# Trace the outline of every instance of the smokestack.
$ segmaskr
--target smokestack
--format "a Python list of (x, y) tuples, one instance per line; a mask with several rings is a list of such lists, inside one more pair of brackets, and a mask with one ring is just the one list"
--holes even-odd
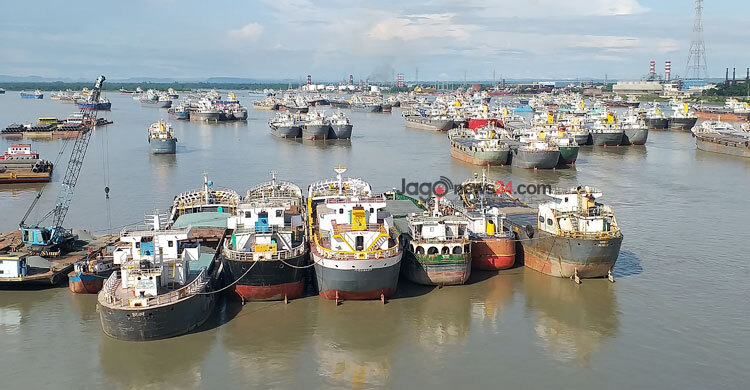
[(353, 85), (353, 75), (350, 74), (349, 77), (349, 85)]
[(311, 85), (311, 75), (308, 74), (307, 77), (307, 85)]
[(649, 74), (653, 76), (655, 73), (655, 61), (653, 60), (651, 61), (650, 62), (650, 67)]
[(728, 66), (726, 69), (725, 80), (725, 85), (728, 85), (729, 84), (728, 73), (728, 68), (729, 70)]
[(671, 80), (671, 61), (665, 61), (665, 79), (667, 82)]
[(733, 68), (733, 75), (732, 84), (736, 84), (736, 68)]

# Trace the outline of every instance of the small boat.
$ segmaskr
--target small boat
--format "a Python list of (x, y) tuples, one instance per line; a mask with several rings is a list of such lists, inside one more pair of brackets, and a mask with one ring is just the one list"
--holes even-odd
[(101, 290), (105, 281), (114, 271), (119, 268), (115, 266), (113, 256), (110, 254), (105, 256), (101, 253), (74, 263), (73, 271), (68, 274), (69, 280), (68, 286), (70, 291), (74, 293), (87, 294), (96, 294)]
[(159, 120), (158, 122), (151, 124), (148, 130), (148, 139), (152, 154), (172, 154), (176, 153), (176, 146), (177, 140), (174, 134), (172, 124), (164, 121)]
[(21, 98), (24, 99), (43, 99), (43, 93), (39, 90), (35, 90), (34, 92), (30, 92), (22, 91), (20, 93)]

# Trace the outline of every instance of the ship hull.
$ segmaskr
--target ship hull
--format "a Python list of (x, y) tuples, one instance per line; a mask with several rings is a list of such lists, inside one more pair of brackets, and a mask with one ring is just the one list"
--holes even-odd
[(337, 260), (329, 259), (319, 256), (313, 249), (312, 253), (319, 295), (325, 299), (354, 300), (368, 300), (392, 297), (396, 290), (401, 264), (402, 253), (399, 252), (396, 256), (375, 260)]
[(577, 274), (581, 278), (594, 278), (607, 276), (614, 266), (618, 257), (623, 237), (621, 236), (608, 239), (584, 239), (561, 237), (555, 236), (535, 229), (532, 238), (527, 235), (526, 229), (519, 229), (518, 233), (521, 249), (521, 259), (526, 267), (551, 276), (569, 278)]
[(700, 135), (696, 137), (696, 146), (698, 150), (715, 153), (724, 154), (747, 158), (750, 158), (750, 141), (738, 142), (737, 140), (727, 139), (717, 135)]
[(623, 132), (621, 131), (619, 132), (591, 132), (593, 146), (617, 146), (621, 145), (623, 138)]
[(471, 254), (451, 255), (419, 255), (406, 251), (401, 269), (401, 273), (410, 281), (417, 284), (428, 285), (457, 285), (464, 284), (469, 278), (471, 271)]
[(150, 146), (152, 154), (176, 154), (176, 139), (171, 138), (169, 139), (153, 139), (149, 141)]
[(730, 112), (719, 112), (701, 111), (697, 111), (696, 113), (699, 120), (713, 120), (724, 121), (737, 122), (746, 121), (750, 119), (750, 114), (745, 114)]
[(318, 140), (322, 140), (327, 138), (330, 129), (328, 125), (302, 125), (302, 135), (304, 139)]
[(479, 237), (471, 239), (472, 266), (477, 269), (482, 270), (489, 270), (493, 271), (511, 268), (515, 263), (516, 254), (515, 245), (515, 240), (510, 237)]
[(698, 118), (697, 117), (693, 118), (671, 118), (669, 122), (669, 128), (675, 130), (686, 131), (690, 131), (694, 127), (696, 123)]
[(646, 121), (647, 126), (649, 129), (658, 130), (663, 130), (668, 128), (669, 126), (669, 119), (667, 118), (647, 118)]
[(33, 94), (29, 95), (25, 94), (21, 94), (21, 98), (24, 99), (43, 99), (43, 94), (35, 95)]
[(509, 151), (509, 149), (492, 151), (472, 151), (467, 149), (467, 147), (458, 145), (452, 143), (451, 148), (451, 155), (452, 157), (471, 164), (484, 166), (488, 165), (497, 166), (503, 166), (507, 164)]
[(141, 102), (142, 107), (164, 108), (170, 108), (172, 104), (172, 101), (157, 101), (147, 100)]
[(287, 106), (281, 106), (283, 107), (285, 111), (287, 111), (291, 113), (306, 113), (309, 111), (309, 107)]
[(406, 126), (412, 128), (429, 130), (440, 131), (446, 131), (454, 127), (454, 121), (446, 119), (432, 119), (423, 117), (411, 116), (405, 117), (405, 122)]
[(170, 338), (191, 332), (203, 324), (208, 319), (215, 305), (216, 294), (202, 294), (189, 297), (170, 305), (163, 305), (145, 309), (115, 308), (99, 304), (98, 308), (103, 330), (109, 336), (120, 340), (133, 341), (144, 341)]
[(381, 107), (382, 106), (373, 104), (374, 105), (354, 105), (354, 104), (350, 107), (352, 111), (363, 112), (372, 113), (379, 112), (381, 111)]
[(307, 253), (284, 261), (276, 260), (246, 261), (239, 261), (223, 258), (224, 268), (224, 281), (228, 285), (236, 281), (233, 289), (234, 297), (243, 301), (263, 301), (291, 299), (296, 299), (303, 295), (304, 287), (305, 269), (295, 267), (304, 267), (307, 263)]
[(512, 154), (512, 165), (520, 168), (533, 169), (551, 169), (557, 166), (560, 156), (560, 151), (531, 151), (515, 149)]
[(234, 119), (237, 120), (246, 120), (248, 117), (248, 112), (245, 110), (241, 110), (243, 111), (237, 111), (233, 112)]
[(588, 145), (591, 143), (590, 137), (590, 133), (575, 133), (573, 136), (576, 142), (579, 146)]
[(622, 145), (645, 145), (648, 137), (648, 129), (625, 129), (623, 134), (623, 138)]
[(575, 163), (577, 159), (579, 152), (579, 146), (559, 146), (560, 154), (559, 163), (566, 165), (571, 165)]
[(189, 120), (190, 118), (190, 112), (188, 111), (184, 111), (180, 112), (176, 112), (172, 113), (172, 114), (175, 119), (182, 120)]
[(349, 124), (350, 125), (331, 125), (328, 136), (329, 139), (350, 139), (353, 129), (353, 125)]
[(301, 128), (298, 126), (271, 126), (271, 133), (275, 136), (281, 138), (301, 138)]
[(107, 111), (111, 110), (111, 102), (107, 102), (109, 103), (77, 103), (78, 108), (82, 110), (102, 110)]
[(191, 119), (202, 121), (213, 121), (217, 122), (219, 121), (221, 116), (221, 112), (213, 112), (215, 111), (207, 112), (195, 111), (190, 114)]

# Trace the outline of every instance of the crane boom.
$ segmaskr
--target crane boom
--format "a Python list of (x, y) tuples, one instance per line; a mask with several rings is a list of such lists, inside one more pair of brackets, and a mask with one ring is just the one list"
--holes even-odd
[[(40, 245), (45, 246), (59, 243), (73, 236), (63, 228), (62, 224), (68, 212), (78, 178), (81, 170), (93, 129), (96, 125), (98, 112), (96, 108), (101, 95), (101, 89), (105, 78), (103, 75), (98, 77), (89, 98), (95, 108), (92, 115), (88, 119), (89, 123), (86, 123), (86, 116), (83, 117), (85, 128), (75, 140), (70, 157), (57, 199), (55, 208), (33, 227), (25, 227), (25, 221), (41, 196), (41, 189), (21, 222), (22, 239), (25, 244)], [(52, 226), (43, 228), (39, 226), (49, 215), (53, 215)]]

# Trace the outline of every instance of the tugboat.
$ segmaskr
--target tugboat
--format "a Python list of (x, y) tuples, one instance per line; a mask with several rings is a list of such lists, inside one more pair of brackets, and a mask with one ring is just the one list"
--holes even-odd
[(215, 291), (219, 272), (218, 251), (214, 248), (201, 245), (200, 240), (191, 239), (191, 228), (163, 230), (160, 215), (152, 215), (147, 229), (124, 231), (120, 234), (120, 242), (130, 244), (119, 248), (113, 253), (115, 264), (121, 264), (121, 270), (114, 272), (106, 281), (98, 296), (98, 311), (105, 334), (116, 339), (131, 341), (142, 341), (169, 338), (190, 332), (202, 325), (208, 318), (213, 309), (217, 295)]
[(148, 132), (149, 132), (148, 140), (153, 154), (172, 154), (176, 153), (176, 144), (177, 140), (173, 131), (172, 124), (159, 120), (159, 121), (150, 125)]
[(537, 214), (526, 212), (508, 215), (509, 221), (515, 225), (515, 230), (522, 247), (522, 256), (525, 266), (551, 276), (577, 279), (610, 276), (618, 256), (623, 237), (614, 215), (613, 207), (595, 202), (603, 193), (591, 188), (579, 186), (570, 190), (556, 190), (549, 194), (552, 200), (539, 205)]
[(222, 256), (225, 273), (223, 278), (228, 286), (234, 284), (233, 291), (243, 302), (253, 300), (285, 300), (298, 298), (303, 296), (305, 271), (307, 267), (307, 254), (306, 221), (303, 212), (303, 198), (300, 188), (292, 183), (277, 180), (272, 172), (272, 180), (248, 190), (235, 215), (228, 220), (228, 228), (232, 230), (231, 241), (225, 241), (222, 250)]
[(345, 300), (380, 299), (384, 302), (396, 291), (403, 252), (393, 225), (393, 216), (385, 210), (386, 201), (384, 196), (373, 196), (370, 184), (360, 179), (342, 177), (346, 167), (335, 167), (336, 178), (315, 182), (309, 186), (307, 197), (311, 239), (310, 246), (320, 296), (326, 299)]
[(329, 119), (330, 126), (330, 130), (328, 134), (328, 139), (350, 139), (352, 134), (353, 126), (351, 122), (347, 116), (342, 112), (338, 112), (331, 115)]
[(74, 293), (96, 294), (101, 290), (105, 280), (118, 268), (114, 263), (114, 259), (111, 254), (105, 255), (99, 253), (93, 257), (88, 257), (78, 262), (74, 263), (73, 271), (68, 274), (69, 280), (68, 286), (70, 291)]
[(429, 211), (425, 211), (420, 215), (414, 214), (407, 216), (405, 230), (402, 235), (403, 246), (405, 251), (401, 272), (407, 279), (414, 283), (426, 285), (455, 285), (464, 284), (470, 276), (472, 261), (467, 218), (461, 215), (445, 215), (440, 208), (440, 197), (433, 198), (434, 206)]
[(301, 138), (301, 127), (296, 118), (293, 114), (285, 113), (278, 113), (275, 117), (269, 120), (269, 125), (272, 134), (280, 138)]
[(461, 128), (453, 129), (448, 132), (448, 136), (450, 140), (451, 154), (452, 157), (475, 165), (496, 165), (503, 166), (507, 164), (510, 149), (508, 145), (501, 142), (494, 127), (490, 126), (472, 130)]
[(463, 207), (457, 210), (468, 219), (471, 244), (472, 264), (475, 269), (494, 271), (511, 268), (515, 264), (516, 249), (515, 234), (506, 228), (506, 216), (499, 209), (503, 207), (512, 207), (515, 202), (494, 184), (488, 182), (483, 170), (482, 178), (478, 179), (476, 173), (473, 179), (462, 182), (458, 195)]

